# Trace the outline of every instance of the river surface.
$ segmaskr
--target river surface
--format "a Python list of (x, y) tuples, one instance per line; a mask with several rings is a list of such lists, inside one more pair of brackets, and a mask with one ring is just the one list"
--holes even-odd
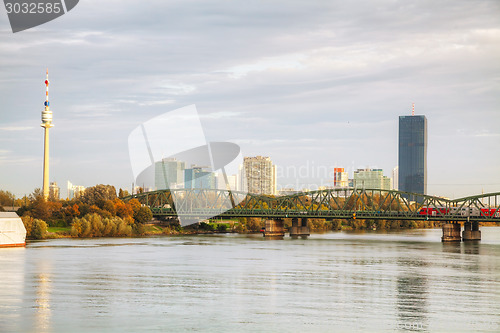
[(430, 331), (435, 332), (500, 332), (500, 227), (481, 227), (483, 241), (479, 243), (442, 244), (440, 229), (403, 231), (392, 233), (357, 233), (335, 232), (311, 235), (308, 239), (265, 240), (261, 235), (208, 235), (142, 238), (64, 239), (31, 242), (24, 248), (0, 249), (0, 332), (350, 332), (355, 331), (378, 332)]

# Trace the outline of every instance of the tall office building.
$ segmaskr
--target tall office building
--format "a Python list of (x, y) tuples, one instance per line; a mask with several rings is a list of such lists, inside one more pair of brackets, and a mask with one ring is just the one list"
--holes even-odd
[(349, 180), (348, 175), (344, 168), (334, 168), (334, 187), (337, 188), (348, 187)]
[(165, 158), (160, 161), (155, 163), (155, 187), (157, 190), (161, 189), (178, 188), (182, 188), (184, 184), (184, 176), (185, 162), (176, 160), (175, 158)]
[(359, 169), (354, 172), (353, 179), (353, 183), (354, 187), (370, 189), (374, 189), (389, 190), (391, 186), (391, 179), (383, 175), (383, 169), (366, 169)]
[(398, 166), (396, 166), (392, 171), (391, 189), (394, 190), (398, 190), (399, 186), (399, 182), (398, 179), (399, 175)]
[(216, 184), (215, 173), (209, 171), (203, 170), (207, 167), (195, 166), (194, 165), (190, 168), (184, 170), (184, 188), (189, 189), (216, 189)]
[(246, 181), (246, 185), (248, 190), (248, 193), (274, 195), (277, 193), (277, 169), (269, 157), (255, 156), (257, 157), (244, 157), (244, 162), (243, 169)]
[(425, 116), (421, 115), (413, 115), (409, 116), (399, 116), (399, 155), (398, 153), (399, 162), (398, 169), (399, 167), (398, 187), (400, 191), (424, 194), (427, 194), (427, 120)]

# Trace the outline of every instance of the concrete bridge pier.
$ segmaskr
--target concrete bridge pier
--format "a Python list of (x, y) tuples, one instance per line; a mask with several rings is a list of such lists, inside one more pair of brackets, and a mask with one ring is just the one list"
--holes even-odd
[(292, 218), (292, 226), (290, 229), (290, 235), (292, 238), (296, 238), (300, 237), (305, 238), (310, 235), (310, 232), (307, 221), (308, 222), (307, 218), (301, 218), (299, 221), (299, 218)]
[(470, 222), (468, 221), (464, 223), (464, 230), (462, 234), (463, 240), (466, 241), (477, 240), (481, 240), (481, 232), (479, 229), (479, 222)]
[(442, 238), (442, 242), (459, 242), (462, 240), (461, 235), (461, 227), (459, 223), (457, 222), (451, 222), (451, 221), (443, 224), (442, 229), (443, 234)]
[(283, 239), (285, 234), (284, 229), (284, 223), (283, 219), (270, 219), (265, 221), (265, 226), (264, 237), (268, 239)]

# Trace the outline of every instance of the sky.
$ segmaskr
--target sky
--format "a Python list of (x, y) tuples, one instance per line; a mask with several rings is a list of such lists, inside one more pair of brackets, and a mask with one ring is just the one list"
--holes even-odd
[(500, 191), (500, 2), (496, 0), (403, 1), (391, 0), (359, 1), (281, 1), (154, 0), (150, 1), (112, 0), (83, 0), (67, 14), (40, 26), (13, 34), (4, 7), (0, 11), (0, 188), (21, 197), (42, 186), (43, 130), (40, 126), (45, 94), (45, 69), (49, 67), (51, 108), (55, 125), (50, 131), (50, 181), (56, 181), (66, 196), (66, 181), (85, 186), (109, 184), (129, 190), (134, 181), (127, 145), (128, 136), (134, 128), (156, 116), (192, 104), (196, 105), (207, 140), (232, 142), (239, 145), (243, 156), (269, 156), (278, 167), (278, 185), (282, 187), (309, 188), (331, 184), (332, 167), (344, 167), (351, 177), (357, 168), (381, 168), (388, 177), (398, 162), (398, 116), (411, 114), (411, 105), (415, 102), (415, 114), (427, 116), (428, 123), (428, 194), (453, 198)]

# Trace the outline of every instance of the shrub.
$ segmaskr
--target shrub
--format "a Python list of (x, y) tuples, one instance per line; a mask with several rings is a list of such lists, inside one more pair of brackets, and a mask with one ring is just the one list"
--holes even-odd
[(46, 222), (40, 219), (35, 219), (29, 216), (23, 216), (22, 219), (24, 225), (27, 232), (26, 237), (29, 239), (45, 239), (47, 235), (47, 226)]

